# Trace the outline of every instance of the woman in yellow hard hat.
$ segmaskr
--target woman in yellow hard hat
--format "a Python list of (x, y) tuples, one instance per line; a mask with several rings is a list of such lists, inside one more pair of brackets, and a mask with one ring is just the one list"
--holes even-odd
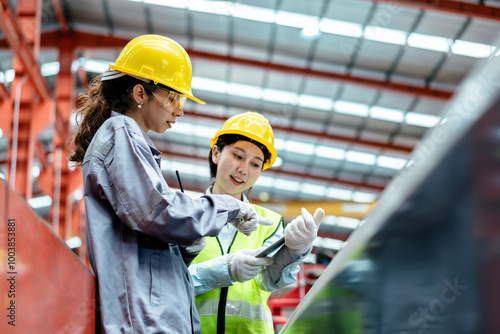
[[(310, 251), (324, 213), (322, 209), (318, 209), (314, 218), (304, 209), (301, 216), (297, 217), (284, 228), (282, 216), (264, 207), (253, 205), (260, 216), (269, 218), (275, 223), (271, 226), (261, 226), (251, 237), (245, 237), (230, 225), (225, 226), (218, 236), (207, 238), (205, 248), (195, 259), (189, 268), (194, 282), (197, 308), (201, 319), (203, 333), (274, 333), (272, 317), (267, 301), (272, 291), (295, 282), (299, 264)], [(212, 140), (209, 160), (211, 175), (214, 181), (207, 194), (227, 194), (237, 199), (250, 203), (244, 194), (257, 180), (262, 170), (272, 166), (277, 156), (274, 146), (274, 136), (270, 124), (262, 115), (252, 112), (247, 112), (229, 118)], [(285, 245), (272, 257), (255, 257), (264, 249), (285, 235)]]
[(183, 107), (187, 98), (203, 104), (191, 92), (191, 62), (185, 50), (175, 41), (159, 35), (144, 35), (130, 41), (107, 72), (92, 82), (87, 93), (81, 97), (81, 106), (78, 112), (81, 122), (73, 141), (74, 151), (69, 159), (82, 165), (85, 199), (88, 257), (97, 279), (101, 328), (105, 333), (199, 333), (201, 329), (198, 315), (194, 306), (194, 293), (187, 266), (198, 253), (205, 236), (215, 236), (229, 220), (242, 234), (249, 235), (257, 228), (257, 223), (268, 224), (272, 222), (258, 216), (252, 206), (228, 196), (207, 195), (195, 200), (180, 192), (172, 192), (161, 174), (159, 152), (146, 134), (150, 130), (161, 133), (173, 126), (177, 119), (183, 115)]

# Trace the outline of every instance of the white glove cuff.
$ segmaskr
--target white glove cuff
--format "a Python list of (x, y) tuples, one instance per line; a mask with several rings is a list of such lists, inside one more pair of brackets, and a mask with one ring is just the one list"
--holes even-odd
[(228, 254), (227, 259), (228, 268), (228, 272), (230, 279), (232, 283), (236, 282), (236, 280), (233, 276), (232, 274), (231, 261), (233, 256), (232, 252), (231, 254)]
[(309, 249), (310, 251), (312, 245), (311, 244), (306, 247), (301, 249), (295, 250), (296, 249), (291, 249), (292, 251), (301, 256), (302, 256), (309, 252)]

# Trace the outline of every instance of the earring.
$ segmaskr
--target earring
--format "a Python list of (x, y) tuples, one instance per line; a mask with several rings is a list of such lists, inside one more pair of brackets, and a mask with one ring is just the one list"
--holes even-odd
[(138, 104), (138, 108), (141, 109), (142, 108), (142, 104)]

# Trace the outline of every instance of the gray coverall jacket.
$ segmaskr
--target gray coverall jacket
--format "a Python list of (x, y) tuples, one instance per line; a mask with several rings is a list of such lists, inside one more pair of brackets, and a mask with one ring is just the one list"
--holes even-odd
[(101, 329), (107, 333), (200, 333), (200, 323), (194, 302), (193, 284), (186, 264), (191, 262), (182, 255), (183, 247), (191, 244), (203, 236), (216, 236), (224, 225), (235, 218), (239, 210), (238, 201), (229, 196), (215, 196), (205, 195), (195, 200), (180, 192), (171, 190), (163, 178), (159, 165), (159, 153), (142, 129), (132, 118), (113, 112), (111, 117), (100, 127), (87, 150), (82, 166), (86, 209), (88, 257), (97, 278)]

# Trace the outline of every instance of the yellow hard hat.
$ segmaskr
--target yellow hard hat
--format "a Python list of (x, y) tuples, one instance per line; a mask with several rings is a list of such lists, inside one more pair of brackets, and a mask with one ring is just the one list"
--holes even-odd
[(139, 77), (152, 80), (155, 85), (159, 83), (175, 90), (183, 94), (190, 99), (199, 103), (204, 104), (206, 103), (193, 96), (191, 89), (192, 67), (190, 59), (184, 48), (174, 40), (163, 36), (150, 34), (137, 37), (130, 41), (124, 48), (119, 55), (114, 65), (110, 65), (111, 69)]
[(260, 114), (253, 112), (245, 112), (231, 117), (225, 121), (221, 128), (211, 140), (211, 147), (217, 144), (218, 139), (221, 135), (228, 134), (236, 134), (245, 136), (265, 146), (270, 154), (270, 159), (266, 162), (264, 164), (263, 168), (264, 170), (272, 166), (276, 159), (277, 155), (276, 149), (274, 147), (274, 137), (272, 128), (267, 119)]

